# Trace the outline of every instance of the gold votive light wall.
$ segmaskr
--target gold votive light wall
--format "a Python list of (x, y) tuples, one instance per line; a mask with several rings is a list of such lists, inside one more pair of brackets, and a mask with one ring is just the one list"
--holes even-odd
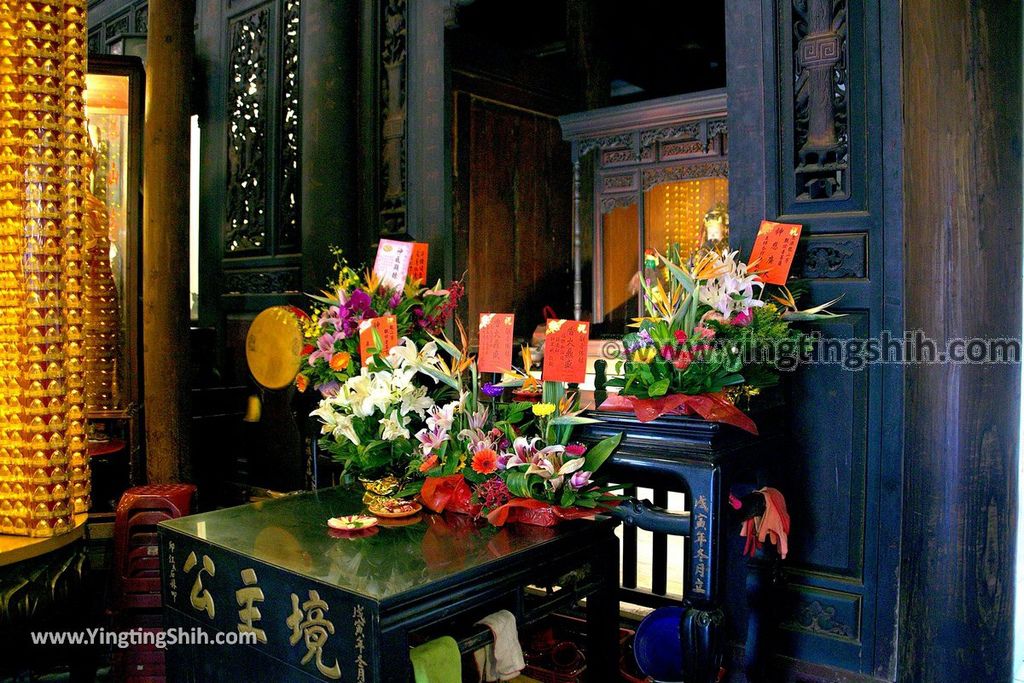
[(86, 144), (83, 100), (86, 62), (85, 0), (57, 0), (43, 2), (0, 0), (0, 533), (45, 537), (70, 531), (74, 513), (88, 510), (90, 490), (83, 407), (84, 369), (82, 361), (82, 258), (83, 154)]

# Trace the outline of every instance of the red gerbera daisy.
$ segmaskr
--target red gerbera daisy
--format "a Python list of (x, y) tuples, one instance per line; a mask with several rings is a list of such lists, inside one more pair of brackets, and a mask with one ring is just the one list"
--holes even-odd
[(493, 473), (497, 468), (497, 454), (494, 450), (485, 448), (474, 454), (471, 464), (473, 470), (478, 473), (484, 475)]

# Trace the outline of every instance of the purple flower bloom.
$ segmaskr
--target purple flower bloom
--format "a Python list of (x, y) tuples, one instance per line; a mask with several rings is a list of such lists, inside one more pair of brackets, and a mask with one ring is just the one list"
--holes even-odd
[(397, 307), (401, 300), (401, 291), (396, 291), (389, 300), (388, 304), (389, 308), (393, 309)]
[(317, 385), (315, 389), (320, 392), (323, 397), (332, 397), (337, 395), (341, 387), (341, 383), (335, 380), (332, 380), (325, 383)]
[(578, 470), (570, 477), (569, 486), (575, 490), (578, 490), (588, 485), (591, 477), (593, 473), (589, 471)]
[(491, 398), (495, 398), (501, 395), (504, 391), (503, 387), (497, 386), (495, 384), (488, 382), (483, 385), (481, 389), (482, 393), (487, 396)]
[(583, 455), (587, 451), (587, 447), (580, 443), (573, 443), (565, 446), (565, 452), (570, 455), (574, 457), (578, 457)]
[(371, 297), (365, 291), (358, 289), (351, 294), (347, 303), (347, 308), (354, 312), (364, 313), (371, 309)]

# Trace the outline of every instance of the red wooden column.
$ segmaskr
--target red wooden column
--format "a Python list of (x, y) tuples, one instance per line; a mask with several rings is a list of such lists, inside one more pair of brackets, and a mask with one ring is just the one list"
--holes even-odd
[(195, 0), (150, 0), (149, 9), (144, 150), (143, 270), (142, 289), (144, 392), (147, 479), (151, 483), (174, 482), (189, 477), (189, 338), (188, 278), (190, 113), (194, 43)]

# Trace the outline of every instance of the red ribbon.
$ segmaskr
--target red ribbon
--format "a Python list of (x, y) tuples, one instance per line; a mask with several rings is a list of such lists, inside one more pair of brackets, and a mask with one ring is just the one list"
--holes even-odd
[(682, 415), (695, 414), (709, 421), (723, 423), (737, 427), (754, 435), (758, 434), (757, 427), (751, 419), (728, 400), (724, 393), (708, 393), (696, 395), (673, 394), (662, 397), (644, 399), (633, 396), (611, 395), (599, 406), (599, 410), (606, 410), (624, 412), (633, 412), (640, 422), (646, 423), (664, 415)]
[(456, 474), (443, 477), (428, 477), (424, 482), (420, 495), (422, 502), (431, 510), (439, 513), (446, 510), (475, 516), (479, 511), (481, 506), (472, 504), (472, 492), (462, 474)]
[(582, 508), (564, 508), (555, 506), (539, 500), (528, 498), (515, 498), (507, 503), (492, 510), (487, 516), (488, 522), (498, 528), (508, 523), (519, 523), (551, 527), (564, 520), (583, 518), (595, 515), (599, 510)]

